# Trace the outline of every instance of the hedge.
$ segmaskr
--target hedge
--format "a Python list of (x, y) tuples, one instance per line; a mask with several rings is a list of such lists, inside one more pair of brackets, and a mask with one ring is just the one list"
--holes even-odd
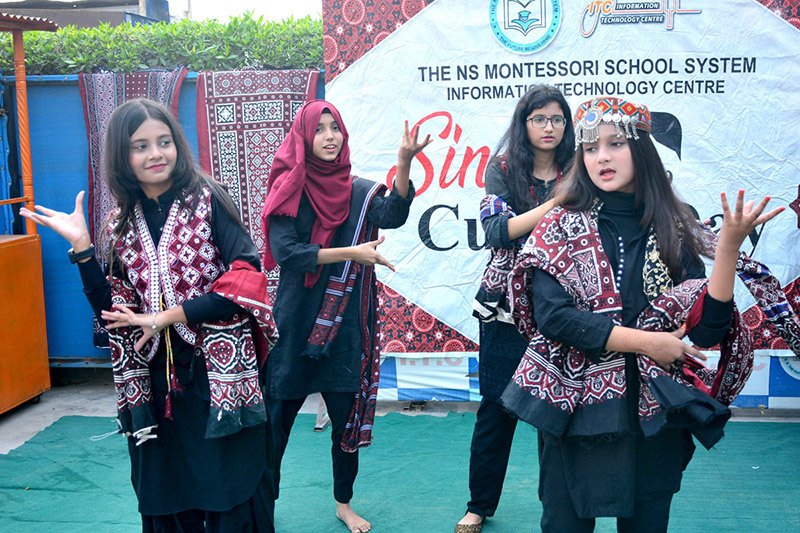
[[(322, 21), (308, 17), (297, 19), (290, 18), (282, 22), (266, 22), (260, 17), (256, 19), (248, 12), (241, 16), (231, 18), (226, 25), (215, 20), (200, 21), (182, 20), (177, 22), (146, 25), (125, 24), (112, 27), (107, 24), (91, 28), (64, 27), (55, 32), (30, 31), (24, 34), (26, 61), (26, 73), (32, 75), (60, 75), (91, 71), (96, 67), (102, 67), (118, 72), (129, 72), (156, 67), (171, 67), (183, 63), (190, 71), (209, 70), (229, 70), (242, 67), (273, 68), (323, 68)], [(0, 70), (7, 75), (13, 75), (13, 51), (10, 33), (0, 34)]]

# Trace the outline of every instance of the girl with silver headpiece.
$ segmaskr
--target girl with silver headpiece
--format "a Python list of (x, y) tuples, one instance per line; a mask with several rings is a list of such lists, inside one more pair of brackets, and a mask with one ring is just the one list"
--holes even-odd
[[(750, 262), (739, 257), (739, 246), (755, 227), (775, 217), (783, 208), (765, 211), (769, 198), (746, 204), (741, 190), (732, 209), (723, 193), (721, 200), (725, 220), (718, 238), (700, 225), (674, 193), (650, 136), (650, 114), (646, 107), (611, 96), (582, 103), (574, 116), (578, 147), (573, 168), (558, 193), (562, 204), (549, 212), (531, 234), (516, 263), (509, 282), (514, 317), (530, 341), (514, 377), (500, 399), (506, 408), (539, 429), (539, 495), (543, 505), (541, 525), (543, 532), (593, 532), (596, 516), (618, 517), (618, 532), (666, 532), (672, 496), (679, 490), (682, 474), (694, 451), (693, 436), (708, 449), (720, 439), (730, 411), (727, 407), (744, 385), (752, 367), (753, 354), (733, 303), (733, 285), (737, 268)], [(701, 350), (682, 339), (703, 347), (722, 345), (721, 363), (717, 369), (705, 369)], [(706, 276), (702, 255), (716, 258), (710, 278)], [(798, 330), (796, 318), (783, 325), (788, 337)]]

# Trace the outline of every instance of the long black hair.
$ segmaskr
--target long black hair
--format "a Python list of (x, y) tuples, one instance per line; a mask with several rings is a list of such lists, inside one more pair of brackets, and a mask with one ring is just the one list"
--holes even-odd
[[(659, 245), (661, 258), (668, 268), (673, 278), (682, 276), (681, 256), (685, 252), (690, 253), (695, 260), (700, 260), (703, 248), (700, 236), (700, 227), (687, 204), (679, 200), (675, 194), (660, 157), (650, 135), (645, 131), (637, 130), (639, 139), (628, 139), (634, 168), (633, 182), (635, 187), (634, 201), (637, 211), (642, 213), (640, 224), (642, 229), (652, 226)], [(571, 211), (585, 211), (590, 208), (597, 194), (597, 189), (590, 178), (583, 160), (583, 144), (577, 150), (574, 162), (569, 174), (559, 190), (563, 194), (561, 206)]]
[(517, 213), (523, 213), (535, 207), (535, 203), (530, 194), (535, 156), (528, 136), (527, 119), (531, 112), (554, 102), (560, 106), (566, 122), (562, 139), (556, 148), (555, 159), (560, 169), (566, 172), (573, 158), (575, 147), (575, 137), (570, 108), (563, 95), (556, 87), (545, 85), (534, 85), (519, 100), (514, 110), (510, 125), (501, 138), (490, 165), (504, 158), (507, 169), (503, 178), (512, 196), (511, 204)]
[(191, 206), (192, 212), (196, 207), (203, 187), (209, 187), (220, 205), (232, 219), (241, 225), (237, 209), (223, 187), (204, 174), (197, 166), (183, 130), (177, 120), (167, 108), (156, 102), (146, 99), (134, 99), (121, 104), (111, 115), (106, 132), (104, 162), (107, 184), (120, 209), (118, 219), (120, 223), (114, 231), (117, 238), (129, 227), (135, 227), (134, 214), (134, 206), (140, 198), (141, 189), (135, 174), (129, 163), (131, 144), (131, 137), (147, 119), (153, 119), (164, 123), (169, 127), (177, 153), (175, 165), (172, 175), (173, 185), (179, 190), (178, 201), (184, 202), (191, 195), (193, 199)]

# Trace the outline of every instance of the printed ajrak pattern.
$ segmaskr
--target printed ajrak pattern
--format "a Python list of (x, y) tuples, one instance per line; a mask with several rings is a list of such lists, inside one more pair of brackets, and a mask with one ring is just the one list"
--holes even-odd
[[(127, 275), (137, 292), (145, 313), (154, 313), (162, 309), (162, 294), (167, 308), (177, 307), (185, 301), (207, 293), (211, 285), (225, 270), (218, 250), (212, 241), (211, 221), (211, 192), (205, 187), (194, 214), (188, 205), (175, 201), (171, 207), (158, 244), (153, 243), (139, 202), (135, 207), (136, 228), (130, 228), (121, 235), (115, 246), (115, 252), (125, 266)], [(188, 344), (195, 345), (197, 328), (188, 324), (176, 323), (173, 327)], [(152, 360), (158, 347), (160, 336), (155, 336), (145, 359)], [(106, 229), (109, 240), (119, 222), (115, 217)], [(186, 201), (192, 202), (191, 195)]]
[[(238, 209), (242, 221), (260, 252), (265, 250), (265, 240), (260, 220), (260, 214), (266, 199), (267, 182), (274, 156), (291, 127), (294, 117), (305, 101), (315, 97), (319, 74), (316, 70), (295, 70), (265, 71), (250, 70), (232, 71), (203, 71), (198, 74), (196, 111), (199, 160), (201, 168), (216, 180), (224, 184)], [(268, 277), (270, 303), (274, 303), (279, 273), (277, 268), (267, 273)]]
[(800, 0), (756, 0), (760, 3), (786, 20), (796, 28), (800, 30)]
[(326, 73), (326, 81), (330, 81), (355, 61), (381, 42), (390, 34), (434, 0), (324, 0), (323, 5), (323, 33), (324, 58)]
[[(520, 301), (514, 297), (530, 291), (524, 272), (532, 268), (539, 268), (554, 276), (561, 286), (574, 297), (579, 308), (607, 315), (619, 326), (621, 305), (619, 290), (613, 282), (613, 273), (601, 245), (596, 223), (596, 208), (591, 214), (569, 212), (557, 207), (545, 216), (543, 223), (534, 230), (520, 255), (520, 260), (512, 274), (513, 286), (512, 300), (517, 313), (521, 306)], [(551, 412), (542, 424), (532, 421), (537, 427), (561, 436), (570, 422), (572, 414), (587, 406), (623, 401), (627, 393), (624, 356), (615, 352), (606, 352), (597, 364), (591, 363), (580, 351), (545, 338), (535, 327), (527, 331), (531, 341), (511, 382), (529, 394), (529, 401)], [(638, 318), (636, 328), (649, 331), (672, 331), (686, 322), (696, 302), (701, 301), (707, 280), (689, 280), (676, 287), (661, 284), (660, 293)], [(741, 390), (752, 369), (753, 352), (749, 345), (749, 335), (742, 327), (729, 332), (723, 344), (723, 353), (718, 369), (708, 371), (705, 376), (716, 388), (703, 386), (719, 401), (729, 404)], [(656, 366), (650, 359), (640, 355), (638, 359), (642, 382), (638, 405), (640, 422), (645, 435), (651, 435), (658, 431), (664, 418), (661, 407), (649, 387), (655, 378), (668, 378), (691, 388), (699, 385), (686, 371), (667, 372)]]
[[(109, 341), (120, 428), (123, 435), (135, 438), (138, 444), (155, 437), (157, 423), (152, 408), (152, 389), (148, 364), (144, 357), (134, 350), (135, 343), (142, 334), (141, 328), (126, 327), (109, 330)], [(136, 313), (141, 311), (137, 294), (130, 282), (111, 277), (109, 281), (112, 289), (112, 304), (124, 306)]]
[(210, 400), (209, 415), (206, 438), (213, 438), (236, 432), (239, 428), (253, 426), (267, 421), (264, 401), (259, 384), (257, 359), (250, 320), (247, 315), (237, 313), (228, 321), (217, 323), (205, 323), (201, 325), (199, 347), (205, 359), (209, 382)]
[[(177, 118), (180, 87), (188, 71), (183, 67), (178, 67), (173, 70), (155, 69), (132, 73), (101, 72), (92, 74), (84, 73), (79, 74), (79, 84), (87, 130), (89, 150), (88, 209), (89, 229), (94, 240), (99, 235), (110, 211), (117, 206), (106, 185), (103, 164), (106, 128), (111, 115), (116, 108), (126, 101), (137, 98), (147, 98), (165, 105)], [(98, 257), (103, 257), (105, 251), (98, 246)]]
[(385, 285), (378, 283), (379, 289), (378, 298), (381, 324), (381, 351), (385, 353), (413, 353), (462, 352), (477, 352), (479, 346), (410, 302), (401, 295)]
[(250, 233), (258, 249), (263, 252), (266, 245), (259, 218), (266, 199), (267, 180), (274, 156), (290, 128), (297, 112), (306, 100), (315, 97), (319, 72), (314, 70), (284, 70), (267, 71), (243, 70), (239, 71), (203, 71), (198, 74), (197, 87), (197, 128), (200, 165), (212, 178), (224, 184), (238, 209), (243, 223)]

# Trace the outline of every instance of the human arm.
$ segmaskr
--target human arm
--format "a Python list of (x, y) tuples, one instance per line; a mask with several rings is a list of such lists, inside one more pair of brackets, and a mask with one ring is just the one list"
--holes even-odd
[[(81, 191), (76, 195), (74, 211), (69, 214), (36, 205), (33, 212), (24, 207), (20, 209), (20, 215), (42, 226), (50, 228), (71, 244), (73, 254), (87, 251), (91, 246), (91, 240), (85, 218), (83, 206), (85, 191)], [(111, 308), (111, 295), (109, 283), (97, 261), (93, 255), (77, 261), (82, 281), (84, 292), (97, 318), (101, 320), (101, 311)]]
[(755, 206), (755, 199), (744, 203), (744, 191), (740, 190), (737, 196), (735, 210), (731, 212), (725, 193), (720, 194), (723, 213), (723, 223), (719, 234), (714, 263), (708, 285), (708, 294), (719, 301), (728, 301), (732, 299), (736, 267), (740, 247), (744, 240), (757, 226), (770, 220), (786, 209), (782, 207), (763, 213), (771, 197), (765, 197)]
[[(34, 205), (34, 212), (24, 207), (20, 209), (19, 214), (37, 224), (50, 228), (71, 244), (73, 253), (79, 253), (88, 249), (92, 244), (85, 218), (83, 206), (84, 191), (80, 191), (76, 197), (74, 211), (69, 214), (57, 211), (38, 205)], [(78, 261), (82, 263), (87, 262), (92, 258), (88, 257)]]
[(308, 243), (300, 237), (302, 232), (298, 218), (281, 215), (274, 215), (270, 217), (269, 235), (271, 252), (276, 262), (281, 268), (301, 273), (312, 273), (321, 265), (353, 260), (366, 265), (382, 264), (394, 270), (393, 266), (377, 252), (376, 247), (383, 242), (384, 238), (354, 246), (330, 248), (324, 248), (317, 244)]
[(532, 282), (534, 314), (538, 326), (542, 334), (546, 337), (581, 350), (592, 362), (598, 362), (601, 354), (606, 351), (641, 353), (650, 357), (663, 368), (667, 369), (677, 359), (683, 359), (685, 352), (704, 360), (705, 356), (697, 349), (680, 340), (686, 334), (683, 329), (671, 333), (646, 331), (614, 324), (610, 317), (596, 313), (577, 309), (573, 299), (552, 276), (538, 269), (534, 269)]
[(413, 158), (432, 142), (430, 134), (428, 134), (422, 143), (418, 142), (419, 129), (419, 125), (415, 126), (410, 132), (409, 130), (408, 121), (405, 121), (404, 132), (398, 152), (397, 171), (393, 188), (400, 197), (404, 198), (408, 197), (410, 176), (410, 168)]
[[(511, 248), (515, 240), (530, 233), (548, 211), (561, 204), (558, 196), (522, 214), (496, 214), (480, 219), (488, 245), (493, 248)], [(506, 182), (506, 177), (501, 163), (497, 161), (487, 169), (485, 180), (485, 190), (488, 195), (496, 195), (508, 203), (513, 196)]]

